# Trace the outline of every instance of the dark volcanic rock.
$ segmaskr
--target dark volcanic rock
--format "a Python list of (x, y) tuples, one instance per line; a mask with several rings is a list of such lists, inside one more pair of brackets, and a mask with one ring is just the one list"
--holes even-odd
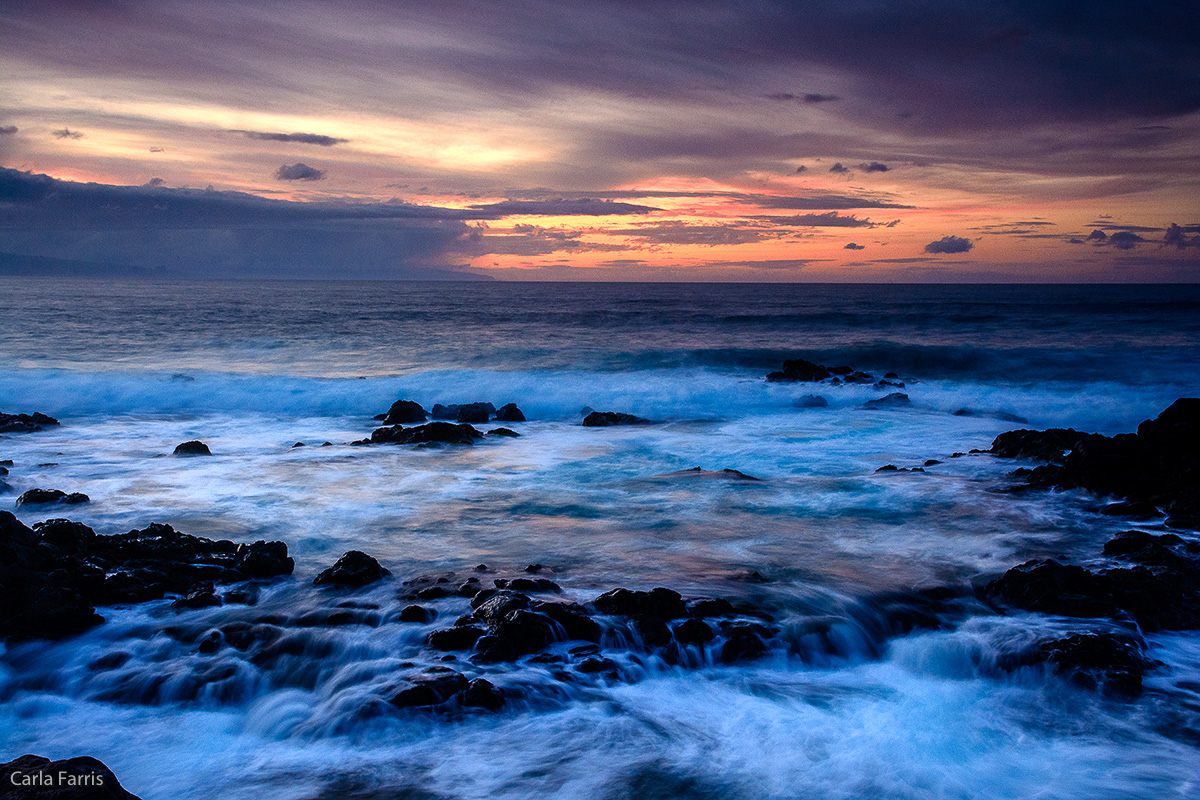
[(1136, 434), (1121, 434), (1111, 437), (1059, 429), (1044, 431), (1013, 431), (997, 436), (990, 452), (1001, 457), (1022, 457), (1051, 462), (1026, 474), (1024, 479), (1033, 486), (1068, 489), (1079, 488), (1098, 494), (1145, 502), (1166, 510), (1169, 515), (1167, 524), (1173, 527), (1186, 527), (1200, 522), (1200, 398), (1180, 398), (1155, 419), (1142, 422)]
[(676, 640), (684, 644), (704, 644), (713, 639), (715, 635), (711, 627), (701, 619), (691, 618), (677, 625), (674, 629), (674, 635)]
[(0, 618), (0, 637), (33, 638), (60, 638), (78, 633), (103, 621), (94, 606), (141, 602), (162, 598), (169, 592), (186, 596), (212, 589), (212, 585), (291, 573), (294, 565), (283, 542), (240, 545), (224, 540), (213, 541), (180, 533), (167, 525), (153, 524), (144, 529), (111, 536), (96, 535), (88, 526), (62, 519), (49, 520), (30, 530), (8, 512), (0, 512), (0, 606), (7, 610)]
[(112, 771), (99, 760), (85, 756), (56, 761), (34, 755), (25, 755), (10, 762), (0, 765), (0, 798), (7, 800), (112, 800), (139, 800), (136, 796), (124, 789)]
[(376, 559), (360, 551), (353, 550), (347, 552), (331, 567), (321, 572), (314, 580), (314, 585), (321, 585), (351, 587), (360, 587), (377, 581), (390, 574), (388, 570), (382, 567)]
[[(781, 371), (770, 372), (765, 379), (771, 382), (816, 382), (832, 377), (835, 373), (824, 366), (803, 359), (785, 360)], [(848, 373), (850, 368), (846, 368)]]
[(371, 438), (365, 443), (376, 444), (383, 443), (406, 444), (473, 444), (475, 440), (483, 438), (483, 434), (469, 424), (458, 424), (436, 421), (419, 426), (408, 428), (397, 426), (379, 428), (372, 432)]
[(516, 438), (521, 436), (520, 434), (510, 429), (501, 427), (489, 430), (487, 433), (490, 435), (505, 437)]
[(493, 404), (485, 402), (473, 402), (475, 403), (465, 404), (458, 407), (455, 417), (456, 421), (460, 423), (487, 423), (495, 409)]
[(1074, 683), (1089, 689), (1098, 689), (1107, 694), (1130, 697), (1141, 695), (1144, 672), (1159, 664), (1144, 654), (1144, 641), (1133, 633), (1086, 633), (1044, 643), (1040, 646), (1040, 653), (1056, 672), (1065, 676)]
[(38, 412), (31, 414), (10, 414), (0, 413), (0, 433), (24, 433), (40, 431), (47, 427), (51, 427), (60, 425), (58, 420)]
[(467, 625), (442, 629), (431, 632), (426, 638), (426, 642), (435, 649), (446, 651), (466, 650), (471, 649), (479, 638), (485, 635), (486, 631), (479, 627)]
[(437, 615), (433, 610), (417, 605), (410, 605), (403, 608), (398, 617), (400, 622), (417, 623), (427, 623), (433, 621)]
[(431, 667), (421, 672), (406, 676), (403, 686), (391, 700), (392, 705), (402, 708), (425, 707), (435, 706), (447, 701), (468, 687), (468, 681), (462, 674), (445, 667)]
[(393, 425), (418, 422), (425, 422), (428, 416), (424, 408), (416, 402), (402, 399), (394, 402), (382, 420), (385, 425)]
[(173, 451), (174, 455), (190, 456), (205, 455), (211, 455), (211, 451), (207, 445), (200, 441), (195, 440), (178, 444)]
[(495, 414), (495, 420), (501, 422), (519, 422), (526, 421), (526, 418), (522, 411), (513, 403), (509, 403), (500, 407)]
[(881, 398), (867, 401), (863, 404), (863, 408), (893, 408), (902, 407), (910, 405), (910, 400), (907, 394), (899, 392), (893, 392)]
[(496, 710), (503, 706), (505, 701), (504, 694), (488, 680), (481, 678), (476, 678), (468, 683), (462, 697), (463, 706)]
[(792, 406), (798, 408), (821, 408), (828, 407), (828, 400), (824, 397), (819, 395), (810, 394), (799, 397), (792, 402)]
[(605, 412), (593, 411), (584, 417), (582, 425), (586, 427), (602, 427), (626, 425), (635, 425), (650, 424), (650, 420), (630, 414), (618, 412)]
[(633, 591), (622, 588), (615, 589), (596, 598), (592, 603), (600, 613), (623, 616), (649, 616), (667, 620), (688, 616), (688, 610), (680, 595), (672, 590), (660, 587), (648, 591)]
[(91, 500), (87, 495), (80, 493), (66, 493), (60, 490), (46, 490), (41, 488), (28, 490), (18, 497), (16, 504), (18, 508), (23, 506), (59, 503), (66, 505), (86, 503)]

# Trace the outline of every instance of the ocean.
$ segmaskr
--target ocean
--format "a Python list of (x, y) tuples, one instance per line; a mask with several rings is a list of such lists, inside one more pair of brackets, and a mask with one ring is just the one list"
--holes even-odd
[[(266, 584), (253, 613), (296, 614), (330, 602), (311, 578), (352, 548), (375, 556), (393, 576), (350, 596), (380, 611), (376, 624), (308, 628), (303, 650), (269, 670), (231, 654), (201, 654), (182, 629), (210, 630), (246, 608), (169, 609), (170, 600), (103, 610), (107, 623), (63, 642), (8, 644), (0, 653), (0, 745), (4, 753), (98, 757), (142, 800), (220, 798), (977, 798), (1200, 798), (1200, 638), (1193, 632), (1146, 635), (1155, 668), (1135, 701), (1076, 687), (1039, 665), (1012, 667), (1010, 656), (1048, 632), (1080, 630), (1080, 620), (1004, 613), (967, 599), (932, 624), (897, 633), (885, 616), (895, 598), (940, 586), (960, 595), (1032, 557), (1100, 565), (1102, 544), (1122, 529), (1160, 529), (1097, 513), (1101, 500), (1081, 492), (1008, 492), (1016, 462), (976, 453), (1007, 429), (1065, 427), (1108, 434), (1131, 431), (1179, 397), (1200, 395), (1200, 286), (1014, 286), (102, 281), (0, 277), (0, 411), (50, 413), (63, 426), (0, 438), (0, 458), (13, 460), (0, 509), (34, 486), (88, 494), (90, 503), (51, 511), (15, 509), (25, 524), (64, 515), (109, 535), (160, 522), (205, 538), (284, 540), (297, 563), (294, 576)], [(378, 687), (424, 654), (423, 637), (470, 610), (464, 598), (437, 600), (438, 622), (403, 625), (388, 617), (402, 581), (420, 575), (470, 575), (480, 562), (505, 575), (540, 562), (570, 600), (585, 602), (613, 588), (669, 587), (689, 597), (722, 597), (770, 609), (784, 642), (757, 660), (725, 665), (701, 647), (676, 663), (633, 649), (617, 654), (619, 677), (566, 680), (553, 664), (487, 664), (484, 674), (519, 697), (497, 713), (454, 716), (380, 709)], [(354, 446), (398, 398), (422, 403), (516, 402), (528, 420), (505, 425), (521, 434), (465, 447)], [(898, 377), (904, 388), (765, 382), (788, 357)], [(607, 428), (581, 426), (584, 408), (638, 414), (654, 424)], [(172, 459), (174, 445), (197, 438), (210, 445), (212, 458)], [(740, 470), (757, 481), (670, 475), (691, 468)], [(901, 408), (863, 406), (895, 390), (911, 399)], [(123, 653), (119, 669), (97, 669), (98, 658)], [(880, 466), (923, 467), (925, 472), (875, 472)], [(799, 407), (813, 393), (828, 405)]]

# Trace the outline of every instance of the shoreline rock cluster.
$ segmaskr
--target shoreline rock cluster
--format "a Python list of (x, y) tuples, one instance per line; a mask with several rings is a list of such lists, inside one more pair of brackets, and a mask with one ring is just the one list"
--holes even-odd
[(803, 382), (818, 383), (828, 381), (827, 385), (832, 386), (847, 384), (873, 385), (876, 389), (905, 388), (905, 383), (899, 380), (899, 376), (893, 372), (887, 372), (880, 380), (868, 373), (845, 366), (829, 367), (800, 358), (783, 361), (781, 370), (769, 372), (764, 379), (769, 382)]
[(48, 427), (55, 427), (60, 425), (59, 420), (39, 412), (35, 412), (31, 414), (14, 414), (0, 413), (0, 433), (28, 433), (41, 431)]

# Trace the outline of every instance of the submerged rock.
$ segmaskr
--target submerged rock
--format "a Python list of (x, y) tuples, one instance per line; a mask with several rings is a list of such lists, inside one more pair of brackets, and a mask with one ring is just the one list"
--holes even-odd
[(582, 425), (586, 427), (599, 427), (650, 424), (650, 420), (630, 414), (619, 412), (603, 412), (593, 411), (584, 417)]
[(353, 550), (345, 553), (334, 565), (319, 573), (314, 580), (314, 585), (323, 586), (360, 587), (377, 581), (390, 574), (388, 570), (382, 567), (376, 559), (360, 551)]
[[(827, 367), (802, 359), (785, 360), (781, 370), (769, 373), (765, 379), (770, 382), (816, 382), (832, 377), (835, 373)], [(847, 373), (851, 370), (846, 367)]]
[(726, 480), (760, 482), (760, 479), (737, 470), (727, 468), (719, 470), (705, 470), (698, 466), (690, 469), (655, 475), (656, 478), (688, 478), (714, 480)]
[(893, 392), (881, 398), (867, 401), (863, 403), (863, 408), (893, 408), (904, 407), (910, 405), (910, 400), (907, 394), (900, 392)]
[(828, 407), (828, 400), (823, 396), (812, 394), (800, 396), (792, 402), (792, 406), (798, 408), (823, 408)]
[(47, 427), (53, 427), (61, 425), (57, 419), (38, 412), (30, 414), (10, 414), (0, 413), (0, 433), (26, 433), (40, 431)]
[(0, 796), (7, 800), (107, 800), (139, 800), (139, 798), (123, 788), (114, 773), (103, 763), (95, 758), (84, 756), (56, 761), (30, 754), (0, 765)]
[(510, 429), (501, 427), (487, 431), (489, 435), (513, 438), (516, 438), (522, 435)]
[(207, 456), (212, 454), (208, 446), (204, 443), (198, 440), (194, 440), (179, 444), (174, 449), (173, 454), (179, 456), (197, 456), (202, 455)]
[(60, 490), (31, 489), (20, 495), (16, 501), (16, 507), (35, 505), (57, 504), (70, 505), (86, 503), (90, 502), (90, 498), (84, 493), (67, 493)]
[(370, 444), (390, 443), (395, 444), (472, 444), (483, 437), (482, 433), (469, 424), (458, 424), (436, 421), (419, 426), (408, 428), (397, 426), (379, 428), (372, 432), (371, 439), (355, 443)]
[(468, 688), (468, 680), (460, 673), (447, 667), (431, 667), (423, 671), (405, 676), (400, 689), (390, 700), (393, 705), (400, 708), (429, 707), (441, 705)]

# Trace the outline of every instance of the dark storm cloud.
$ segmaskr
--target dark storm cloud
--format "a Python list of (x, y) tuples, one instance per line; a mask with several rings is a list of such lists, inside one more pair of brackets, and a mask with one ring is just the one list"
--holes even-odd
[(844, 246), (844, 249), (853, 250), (861, 250), (865, 249), (865, 246), (856, 243), (852, 242), (848, 243)]
[(811, 104), (830, 102), (836, 101), (842, 99), (838, 96), (829, 94), (813, 93), (807, 93), (799, 95), (791, 93), (782, 92), (764, 95), (768, 99), (784, 102), (800, 102)]
[(883, 163), (877, 162), (872, 162), (859, 165), (859, 169), (865, 172), (871, 173), (872, 172), (885, 172), (889, 171), (889, 167)]
[(64, 127), (64, 128), (52, 131), (53, 136), (58, 139), (65, 139), (78, 140), (86, 138), (84, 133), (78, 131), (74, 131)]
[(296, 181), (314, 181), (323, 179), (325, 176), (325, 171), (314, 168), (299, 161), (298, 163), (290, 165), (282, 165), (275, 173), (275, 177), (281, 180)]
[(841, 174), (848, 173), (850, 170), (839, 162), (830, 167), (829, 172), (834, 173)]
[(240, 133), (248, 138), (258, 140), (308, 144), (326, 147), (349, 142), (349, 139), (339, 138), (323, 135), (307, 133), (276, 133), (242, 130), (235, 130), (231, 133)]
[(18, 130), (17, 126), (6, 126), (4, 127), (0, 127), (0, 135), (11, 135), (16, 134)]
[(941, 239), (927, 244), (924, 248), (924, 252), (936, 254), (944, 254), (961, 253), (969, 251), (974, 247), (973, 242), (965, 238), (951, 235), (947, 235)]
[(1087, 241), (1091, 241), (1099, 243), (1103, 243), (1107, 241), (1108, 237), (1104, 231), (1095, 228), (1086, 238)]

